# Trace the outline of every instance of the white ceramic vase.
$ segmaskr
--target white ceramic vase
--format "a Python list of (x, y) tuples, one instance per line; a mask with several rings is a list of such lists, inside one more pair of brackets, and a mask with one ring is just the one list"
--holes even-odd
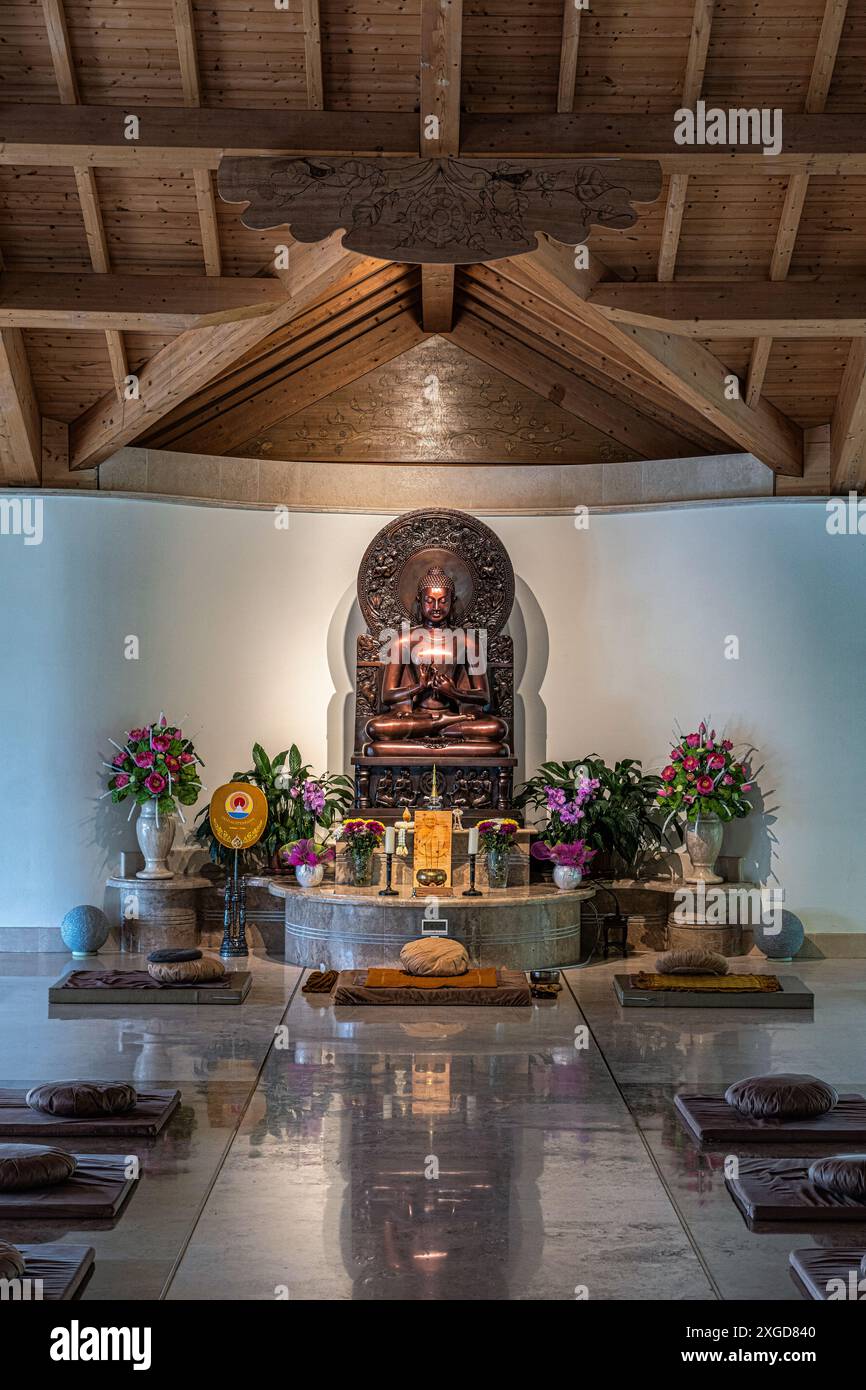
[(300, 864), (295, 867), (295, 873), (298, 884), (303, 888), (311, 888), (317, 886), (322, 882), (324, 875), (324, 865), (320, 863), (314, 865), (308, 864)]
[(723, 881), (722, 877), (714, 872), (714, 867), (722, 845), (724, 825), (717, 815), (699, 816), (695, 822), (686, 822), (685, 843), (692, 870), (685, 875), (686, 882), (718, 884)]
[(562, 865), (556, 864), (553, 870), (554, 881), (560, 891), (568, 891), (577, 888), (582, 879), (582, 870), (576, 866)]
[(157, 801), (152, 797), (140, 807), (136, 827), (137, 842), (145, 859), (145, 868), (137, 872), (137, 877), (148, 879), (162, 879), (174, 877), (174, 873), (169, 867), (167, 861), (175, 837), (176, 821), (174, 814), (160, 814), (157, 822)]

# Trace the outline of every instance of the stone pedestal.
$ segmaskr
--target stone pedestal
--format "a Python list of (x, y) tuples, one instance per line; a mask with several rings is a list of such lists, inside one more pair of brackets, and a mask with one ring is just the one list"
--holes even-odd
[(207, 878), (196, 876), (177, 876), (170, 879), (146, 879), (113, 877), (107, 881), (107, 886), (120, 891), (120, 934), (122, 951), (148, 953), (153, 950), (168, 947), (182, 948), (195, 947), (199, 939), (199, 908), (202, 892), (212, 886)]
[(726, 957), (739, 956), (742, 952), (742, 935), (740, 926), (731, 924), (721, 925), (692, 920), (687, 922), (681, 921), (675, 911), (668, 916), (668, 949), (686, 950), (695, 949), (714, 951)]

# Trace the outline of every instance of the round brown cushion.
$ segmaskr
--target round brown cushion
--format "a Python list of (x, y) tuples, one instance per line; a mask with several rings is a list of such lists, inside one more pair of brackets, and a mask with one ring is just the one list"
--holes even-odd
[(128, 1083), (103, 1083), (75, 1080), (70, 1081), (47, 1083), (33, 1088), (26, 1094), (26, 1104), (32, 1109), (56, 1116), (89, 1118), (98, 1116), (123, 1114), (132, 1109), (137, 1100), (137, 1093), (134, 1087)]
[(20, 1251), (14, 1246), (5, 1242), (0, 1242), (0, 1279), (12, 1280), (23, 1277), (25, 1270), (24, 1258)]
[(806, 1118), (825, 1114), (834, 1108), (838, 1101), (838, 1093), (829, 1084), (810, 1074), (784, 1074), (750, 1077), (732, 1084), (725, 1092), (725, 1100), (741, 1114), (758, 1119)]
[(69, 1180), (76, 1167), (76, 1159), (67, 1152), (47, 1146), (24, 1144), (0, 1144), (0, 1191), (14, 1191), (51, 1186)]
[(816, 1160), (810, 1166), (808, 1172), (809, 1180), (816, 1186), (837, 1195), (861, 1201), (866, 1201), (866, 1154), (841, 1154)]
[(456, 941), (438, 937), (428, 937), (408, 942), (402, 949), (400, 955), (401, 962), (406, 972), (415, 975), (442, 976), (453, 976), (465, 974), (469, 968), (468, 955), (464, 946)]
[(658, 956), (655, 969), (661, 974), (690, 975), (701, 975), (708, 974), (723, 975), (728, 972), (728, 963), (725, 957), (713, 951), (694, 948), (690, 949), (672, 949)]
[(217, 958), (203, 957), (197, 960), (166, 963), (148, 962), (148, 973), (154, 979), (162, 983), (203, 983), (221, 978), (225, 973), (225, 967)]

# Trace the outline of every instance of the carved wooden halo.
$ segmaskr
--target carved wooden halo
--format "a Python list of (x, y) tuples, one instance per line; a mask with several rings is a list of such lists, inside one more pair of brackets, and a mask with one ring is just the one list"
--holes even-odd
[(425, 509), (404, 514), (383, 527), (372, 540), (361, 561), (358, 577), (358, 600), (370, 632), (375, 635), (385, 628), (397, 628), (410, 618), (420, 579), (433, 564), (445, 569), (454, 578), (460, 626), (482, 628), (493, 638), (509, 619), (514, 597), (514, 573), (507, 551), (498, 536), (480, 520), (466, 513), (448, 509)]

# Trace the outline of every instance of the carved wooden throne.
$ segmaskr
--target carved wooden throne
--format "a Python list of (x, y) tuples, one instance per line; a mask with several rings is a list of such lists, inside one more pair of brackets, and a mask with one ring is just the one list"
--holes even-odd
[[(354, 755), (356, 808), (387, 822), (401, 818), (404, 809), (423, 808), (432, 791), (434, 764), (438, 791), (444, 807), (462, 810), (464, 825), (511, 809), (513, 770), (518, 760), (513, 755), (513, 645), (501, 631), (510, 616), (514, 595), (514, 573), (505, 548), (492, 530), (470, 515), (442, 508), (405, 513), (376, 534), (360, 563), (357, 595), (368, 629), (357, 640)], [(369, 719), (383, 711), (382, 688), (389, 636), (411, 621), (420, 580), (433, 566), (446, 570), (455, 584), (454, 626), (485, 633), (490, 700), (487, 712), (504, 720), (508, 727), (508, 742), (491, 756), (459, 753), (460, 739), (449, 739), (446, 752), (429, 738), (425, 753), (376, 755), (366, 730)]]

